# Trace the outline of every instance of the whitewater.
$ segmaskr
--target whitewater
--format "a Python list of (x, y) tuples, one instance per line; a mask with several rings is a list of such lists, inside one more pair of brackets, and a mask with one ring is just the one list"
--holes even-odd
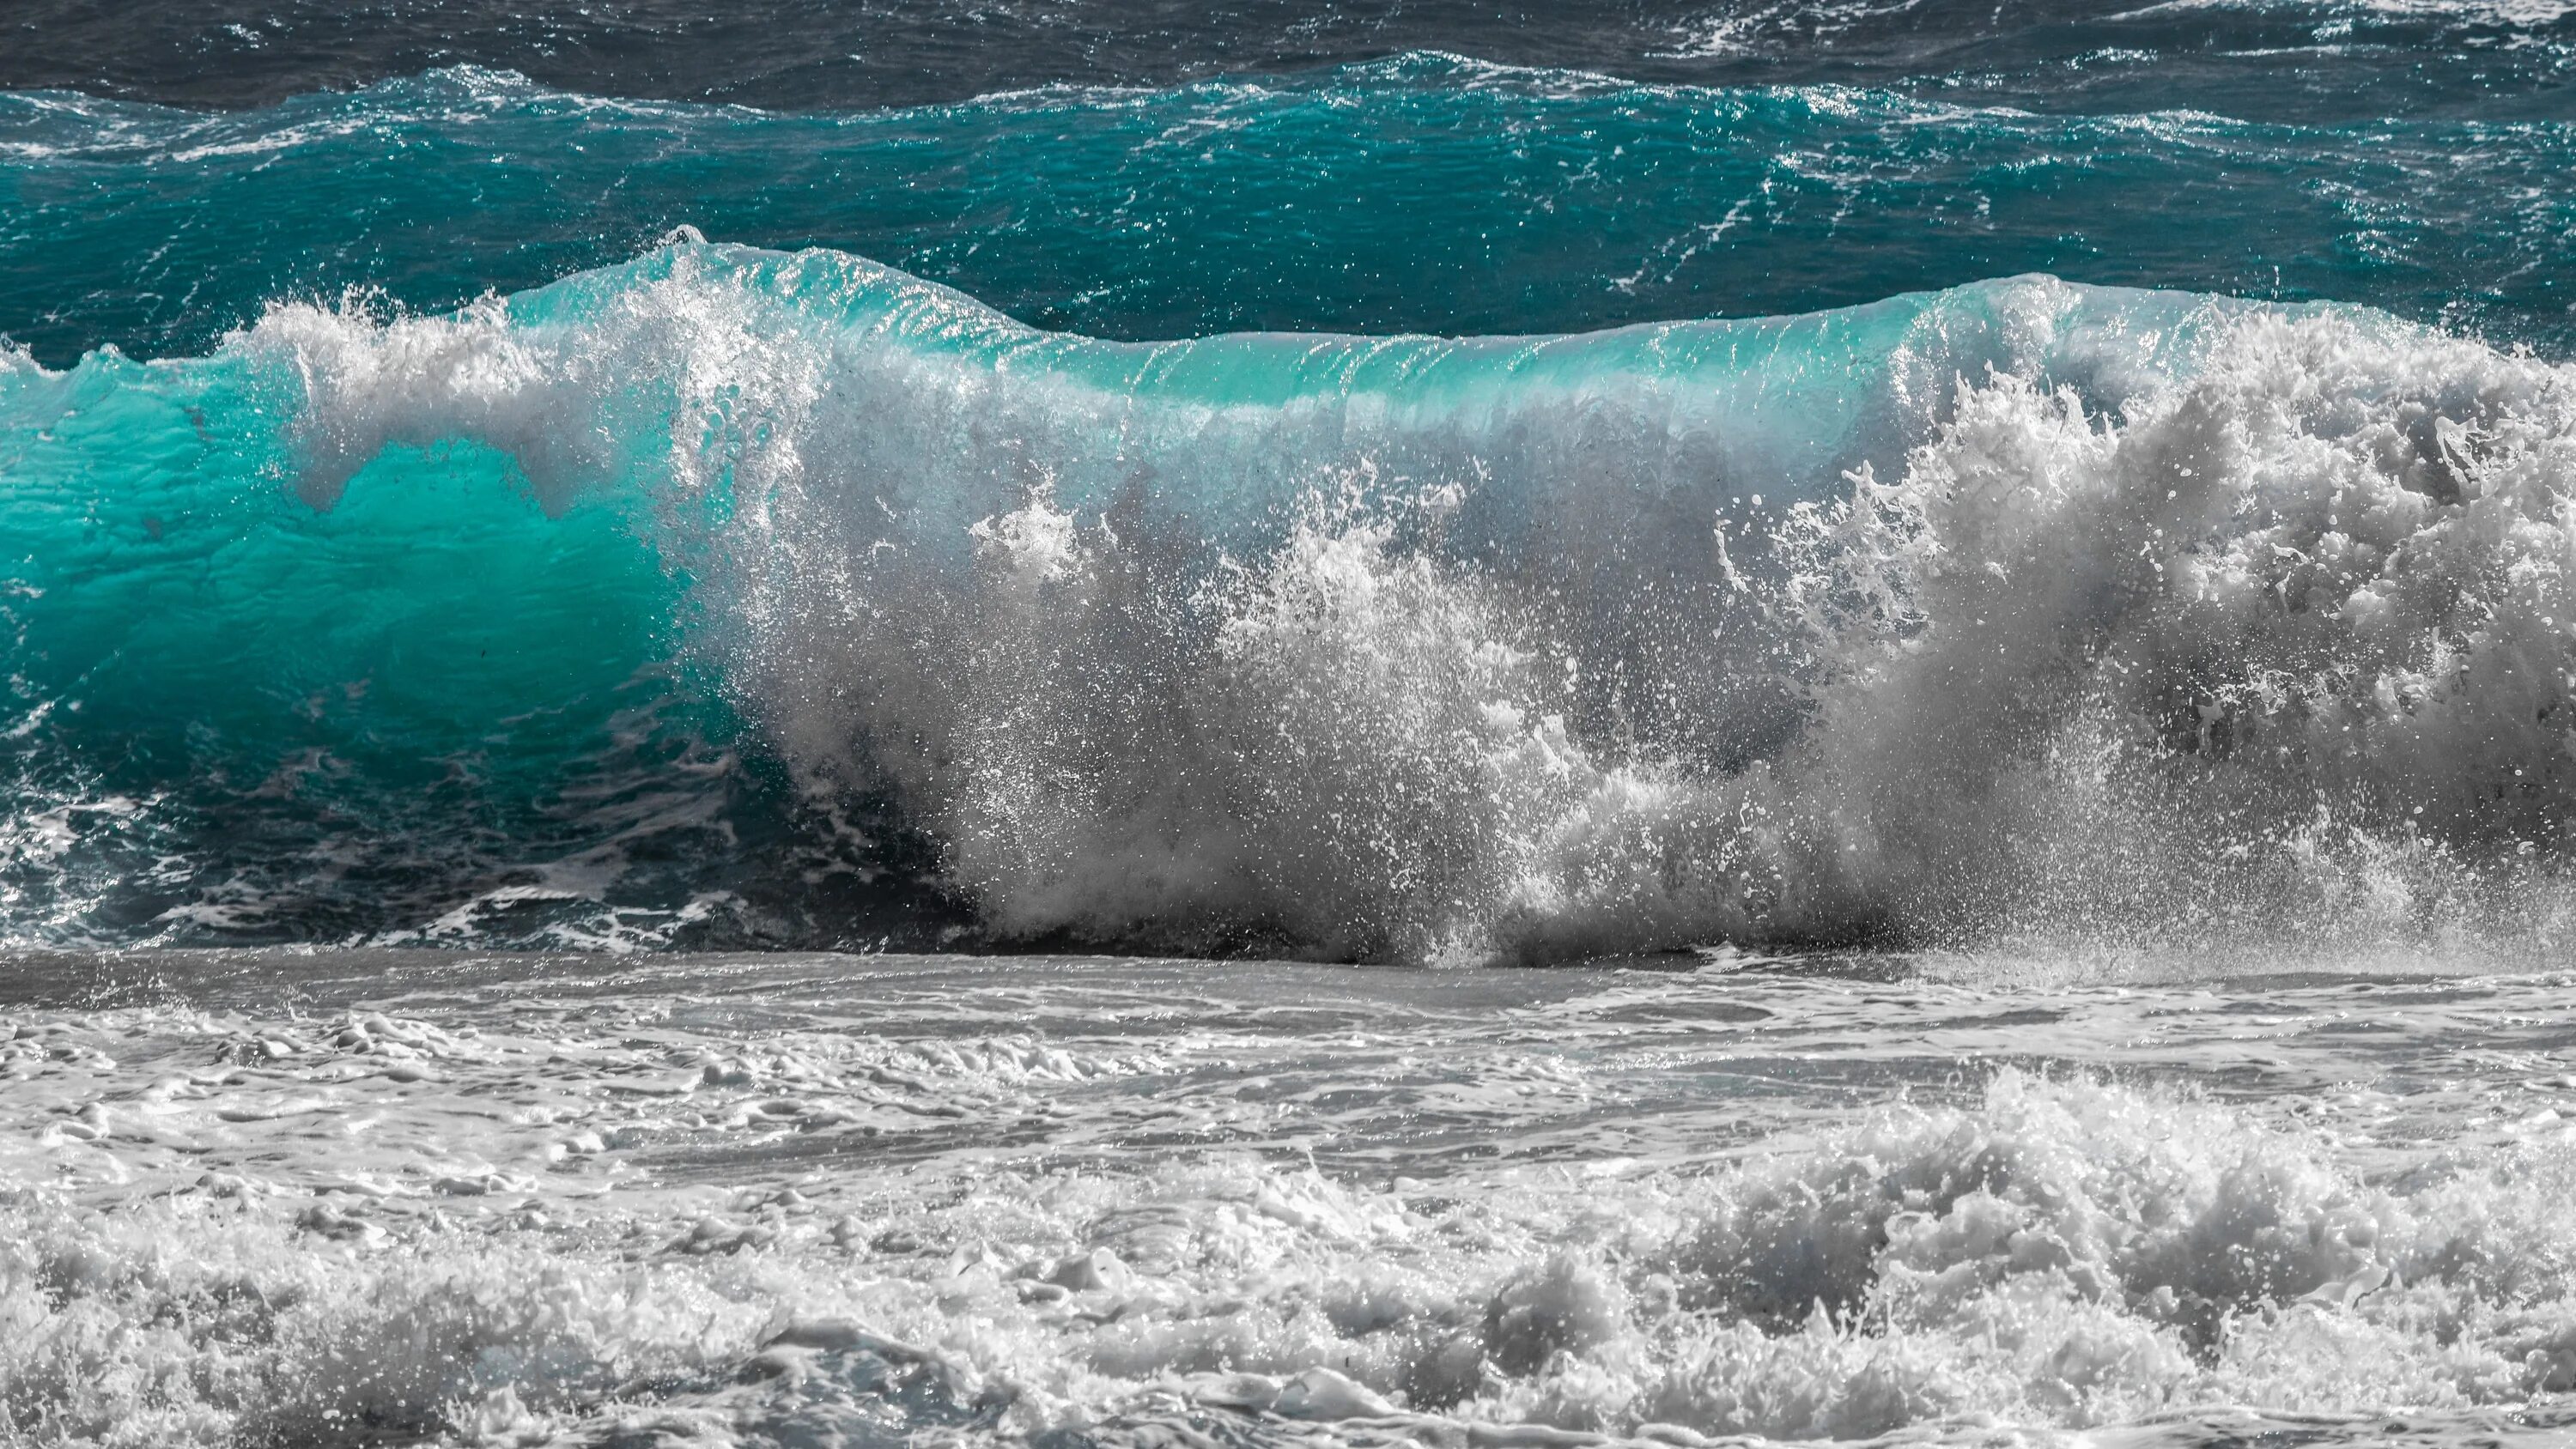
[(746, 896), (742, 828), (813, 876), (848, 875), (912, 936), (1469, 964), (1737, 944), (1966, 943), (2054, 934), (2245, 954), (2434, 941), (2499, 961), (2545, 951), (2560, 918), (2568, 748), (2570, 375), (2560, 366), (2360, 312), (2010, 280), (1794, 318), (1663, 324), (1548, 339), (1245, 335), (1134, 345), (1032, 331), (938, 286), (839, 253), (772, 254), (682, 239), (632, 263), (439, 317), (283, 304), (204, 360), (17, 365), (6, 378), (21, 789), (14, 910), (37, 941), (220, 942), (224, 933), (523, 944), (790, 938), (813, 904)]
[(26, 1442), (632, 1444), (1663, 1444), (1828, 1440), (1968, 1444), (2558, 1444), (2576, 1422), (2567, 977), (2307, 976), (2141, 985), (1993, 958), (1804, 964), (1719, 952), (1697, 962), (1471, 974), (1193, 961), (755, 956), (262, 955), (238, 952), (101, 958), (94, 1002), (7, 1001), (0, 1403)]
[(710, 1445), (989, 1449), (2561, 1445), (2576, 1435), (2576, 273), (2567, 267), (2576, 23), (2551, 4), (1633, 5), (1614, 14), (1332, 4), (1147, 17), (1093, 4), (891, 5), (706, 16), (646, 0), (539, 18), (496, 2), (180, 8), (33, 0), (0, 37), (0, 1443), (48, 1446)]

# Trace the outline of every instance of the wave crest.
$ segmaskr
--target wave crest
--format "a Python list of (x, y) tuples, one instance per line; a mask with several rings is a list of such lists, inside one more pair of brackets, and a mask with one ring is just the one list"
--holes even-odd
[[(1424, 960), (1535, 959), (1726, 940), (1990, 940), (1998, 935), (2201, 942), (2480, 940), (2513, 951), (2547, 938), (2562, 912), (2567, 776), (2569, 380), (2565, 368), (2364, 314), (2012, 280), (1807, 317), (1667, 325), (1564, 338), (1234, 337), (1124, 345), (1028, 330), (953, 293), (854, 258), (677, 244), (634, 264), (438, 319), (283, 306), (210, 361), (97, 374), (129, 395), (186, 394), (212, 451), (167, 487), (205, 494), (278, 466), (327, 517), (398, 492), (433, 528), (444, 479), (504, 454), (548, 516), (591, 518), (600, 499), (684, 595), (629, 603), (677, 641), (677, 680), (709, 679), (792, 783), (792, 832), (829, 837), (882, 802), (935, 853), (943, 888), (973, 902), (986, 938)], [(90, 364), (9, 383), (21, 413), (79, 383)], [(818, 850), (863, 862), (892, 838), (876, 827)], [(538, 548), (543, 522), (495, 546)]]

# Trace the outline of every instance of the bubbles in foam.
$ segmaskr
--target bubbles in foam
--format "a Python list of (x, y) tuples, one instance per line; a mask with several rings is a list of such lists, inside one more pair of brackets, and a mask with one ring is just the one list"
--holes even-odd
[[(1799, 748), (1834, 774), (1835, 801), (1880, 869), (1948, 871), (1964, 860), (2065, 896), (2042, 911), (2165, 913), (2194, 898), (2241, 922), (2284, 907), (2328, 928), (2347, 912), (2391, 920), (2466, 904), (2484, 875), (2505, 901), (2555, 916), (2554, 892), (2534, 891), (2561, 857), (2568, 639), (2558, 598), (2569, 539), (2557, 500), (2570, 461), (2568, 380), (2559, 369), (2457, 342), (2346, 319), (2253, 315), (2209, 341), (2193, 373), (2112, 413), (2016, 377), (1960, 387), (1954, 414), (1887, 485), (1863, 468), (1847, 501), (1800, 510), (1791, 552), (1807, 570), (1788, 589), (1827, 648), (1818, 720)], [(2119, 872), (2144, 882), (2128, 902), (2103, 888)]]
[(1696, 1443), (1708, 1436), (1859, 1440), (1904, 1430), (1942, 1440), (2159, 1421), (2182, 1443), (2211, 1425), (2305, 1415), (2324, 1439), (2367, 1429), (2351, 1413), (2400, 1405), (2435, 1437), (2476, 1432), (2482, 1405), (2529, 1410), (2576, 1385), (2576, 1329), (2563, 1254), (2570, 1168), (2562, 1143), (2377, 1185), (2353, 1173), (2322, 1140), (2164, 1093), (2005, 1073), (1960, 1107), (1890, 1106), (1710, 1174), (1539, 1175), (1374, 1189), (1242, 1158), (1168, 1162), (1142, 1172), (992, 1172), (883, 1189), (858, 1215), (775, 1190), (670, 1220), (592, 1220), (570, 1199), (535, 1214), (458, 1198), (458, 1221), (406, 1220), (232, 1180), (110, 1213), (27, 1193), (0, 1207), (8, 1427), (59, 1442), (351, 1442), (391, 1433), (473, 1442), (586, 1442), (623, 1435), (735, 1443), (919, 1434), (962, 1443), (1079, 1432), (1109, 1443), (1164, 1443), (1170, 1425), (1256, 1436), (1314, 1424), (1331, 1440), (1390, 1428), (1433, 1440), (1570, 1433), (1621, 1442)]
[(2563, 368), (2348, 311), (2293, 311), (2023, 279), (1807, 318), (1679, 325), (1534, 341), (1232, 337), (1144, 347), (1043, 334), (856, 259), (675, 244), (640, 263), (438, 320), (279, 308), (233, 354), (295, 403), (305, 491), (318, 504), (381, 449), (468, 438), (508, 450), (551, 511), (593, 490), (643, 499), (654, 549), (695, 584), (691, 642), (814, 799), (891, 797), (997, 937), (1412, 959), (1539, 958), (1730, 939), (1985, 939), (2014, 933), (2332, 939), (2348, 944), (2456, 933), (2511, 951), (2548, 938), (2559, 917), (2570, 609), (2562, 591), (2570, 398)]

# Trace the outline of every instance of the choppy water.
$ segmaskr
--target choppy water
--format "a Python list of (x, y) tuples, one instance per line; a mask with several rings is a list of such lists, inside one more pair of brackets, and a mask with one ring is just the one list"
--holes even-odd
[(349, 1443), (433, 1434), (497, 1443), (1659, 1443), (1774, 1437), (1985, 1443), (2559, 1443), (2576, 1423), (2569, 980), (2562, 975), (2457, 979), (2403, 971), (2145, 984), (2135, 962), (1793, 961), (1468, 973), (1191, 961), (684, 956), (634, 959), (219, 952), (88, 961), (88, 1001), (21, 986), (0, 1013), (0, 1162), (15, 1185), (0, 1207), (0, 1373), (18, 1429), (38, 1441)]
[(2555, 3), (1304, 5), (511, 6), (24, 2), (0, 16), (0, 1369), (0, 1436), (36, 1444), (1697, 1445), (1739, 1438), (2066, 1445), (2563, 1442), (2576, 1428), (2566, 947), (2576, 901), (2575, 17)]

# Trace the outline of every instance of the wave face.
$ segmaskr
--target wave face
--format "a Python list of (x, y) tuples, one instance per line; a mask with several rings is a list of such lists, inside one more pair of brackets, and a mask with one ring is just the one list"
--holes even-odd
[(2559, 917), (2571, 780), (2567, 493), (2576, 405), (2566, 368), (2353, 309), (2294, 309), (2021, 278), (1791, 318), (1472, 340), (1250, 334), (1144, 346), (1031, 330), (946, 289), (847, 255), (688, 244), (444, 317), (282, 304), (205, 359), (143, 364), (102, 352), (61, 373), (20, 359), (0, 380), (0, 470), (11, 480), (9, 928), (31, 940), (450, 939), (489, 943), (1047, 940), (1416, 960), (1548, 958), (1729, 940), (1971, 940), (2021, 932), (2184, 943), (2545, 942)]

